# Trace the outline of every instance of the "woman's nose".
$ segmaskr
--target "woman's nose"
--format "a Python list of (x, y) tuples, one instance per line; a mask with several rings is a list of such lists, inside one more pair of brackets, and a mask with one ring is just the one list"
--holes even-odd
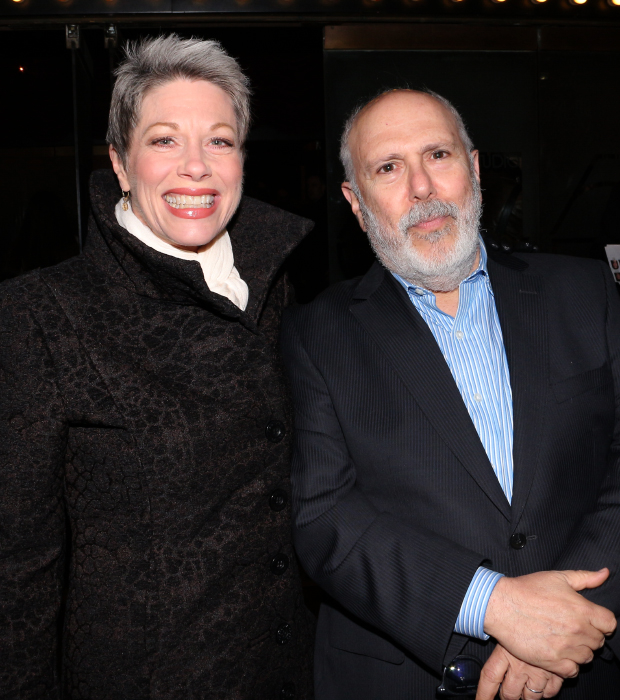
[(179, 175), (186, 178), (190, 178), (195, 181), (199, 181), (206, 178), (210, 177), (212, 173), (211, 166), (206, 155), (201, 147), (195, 146), (187, 149), (183, 159), (179, 166)]

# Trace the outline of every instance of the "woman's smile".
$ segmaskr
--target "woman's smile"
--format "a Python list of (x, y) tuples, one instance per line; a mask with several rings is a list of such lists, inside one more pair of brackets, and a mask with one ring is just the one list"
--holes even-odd
[(170, 209), (172, 214), (180, 218), (194, 219), (205, 218), (215, 213), (221, 197), (217, 190), (178, 188), (166, 193), (163, 196), (164, 201)]

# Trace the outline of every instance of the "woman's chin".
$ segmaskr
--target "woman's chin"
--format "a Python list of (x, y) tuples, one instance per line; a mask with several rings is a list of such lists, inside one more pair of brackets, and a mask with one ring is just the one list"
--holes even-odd
[(206, 228), (201, 226), (201, 230), (189, 231), (185, 231), (171, 230), (165, 231), (162, 237), (167, 242), (176, 247), (190, 250), (202, 247), (212, 242), (222, 230), (223, 227), (213, 226)]

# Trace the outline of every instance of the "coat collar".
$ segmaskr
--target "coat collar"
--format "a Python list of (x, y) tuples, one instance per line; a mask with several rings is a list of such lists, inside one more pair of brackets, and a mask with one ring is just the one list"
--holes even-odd
[(243, 197), (240, 206), (228, 226), (237, 269), (249, 288), (249, 304), (244, 313), (226, 298), (210, 291), (205, 282), (199, 263), (175, 258), (151, 249), (129, 233), (117, 223), (114, 210), (120, 191), (115, 175), (110, 169), (93, 172), (91, 179), (91, 200), (92, 212), (85, 252), (95, 263), (114, 277), (115, 282), (134, 291), (140, 295), (182, 305), (199, 305), (229, 319), (237, 319), (245, 326), (255, 329), (274, 278), (288, 255), (312, 228), (312, 222), (251, 198)]
[(544, 389), (547, 381), (546, 328), (541, 279), (529, 273), (527, 263), (516, 257), (489, 252), (489, 274), (494, 292), (507, 355), (513, 396), (514, 428), (514, 487), (511, 507), (504, 495), (448, 367), (430, 330), (408, 299), (406, 292), (391, 275), (376, 262), (354, 290), (351, 311), (380, 348), (429, 420), (456, 457), (502, 514), (516, 526), (523, 510), (537, 468), (537, 450), (544, 420), (543, 411)]

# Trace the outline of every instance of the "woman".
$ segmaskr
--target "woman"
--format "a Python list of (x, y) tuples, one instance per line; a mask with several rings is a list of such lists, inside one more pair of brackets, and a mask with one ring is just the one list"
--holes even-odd
[(142, 42), (130, 49), (118, 72), (112, 100), (108, 138), (114, 171), (100, 171), (92, 177), (92, 214), (85, 253), (55, 267), (36, 271), (3, 285), (0, 315), (0, 525), (2, 536), (0, 567), (0, 693), (1, 697), (152, 700), (309, 698), (312, 622), (303, 604), (289, 532), (289, 409), (276, 346), (281, 311), (288, 301), (288, 287), (280, 271), (284, 259), (311, 227), (310, 222), (248, 198), (241, 198), (243, 149), (249, 118), (247, 81), (234, 61), (214, 41), (182, 40), (175, 35)]

